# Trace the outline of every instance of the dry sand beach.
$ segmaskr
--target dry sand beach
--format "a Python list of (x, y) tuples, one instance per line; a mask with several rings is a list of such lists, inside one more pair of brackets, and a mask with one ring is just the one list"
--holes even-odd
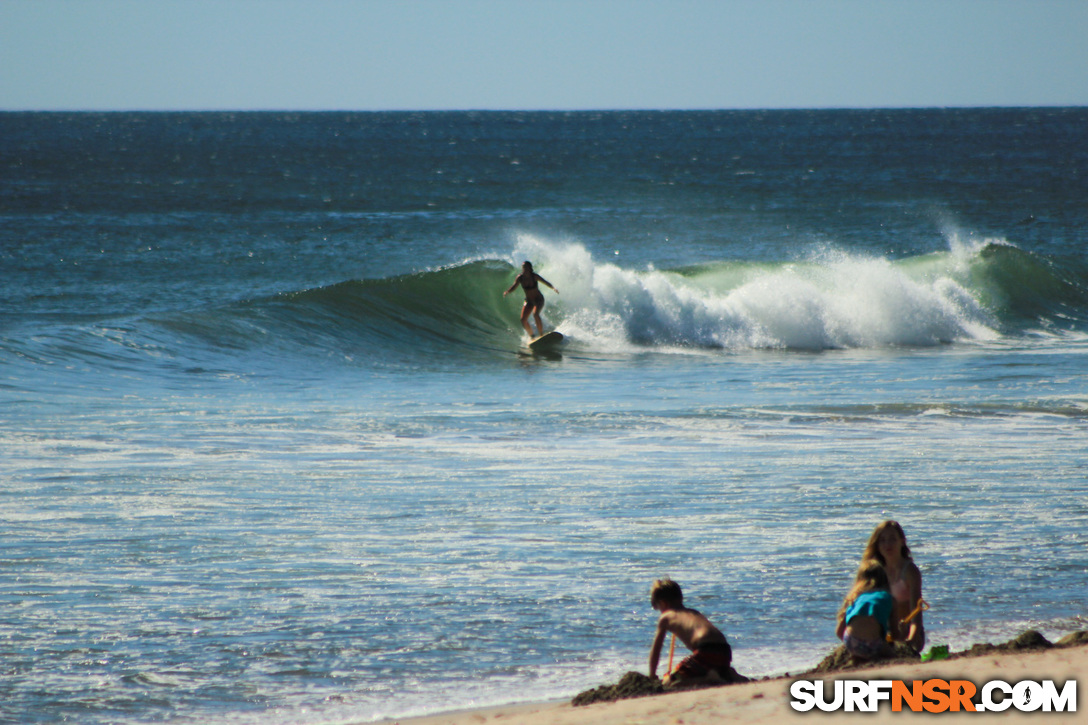
[[(1048, 723), (1088, 723), (1088, 710), (1078, 701), (1077, 711), (1060, 713), (1020, 712), (1013, 708), (1001, 713), (944, 712), (939, 715), (906, 711), (892, 712), (885, 702), (877, 713), (849, 712), (795, 712), (790, 705), (789, 687), (796, 678), (785, 676), (748, 683), (643, 697), (577, 707), (568, 702), (515, 705), (393, 721), (403, 725), (478, 725), (492, 723), (499, 725), (569, 725), (587, 723), (594, 725), (707, 725), (714, 723), (761, 723), (804, 722), (833, 723), (848, 722), (885, 723), (940, 718), (940, 722), (959, 721), (1014, 723), (1044, 720)], [(986, 653), (958, 654), (947, 660), (924, 663), (901, 663), (821, 675), (826, 682), (838, 679), (891, 680), (966, 679), (980, 686), (993, 679), (1008, 682), (1052, 680), (1060, 684), (1088, 673), (1088, 648), (1081, 633), (1081, 644), (1035, 651), (1012, 653), (994, 649)], [(800, 675), (807, 680), (815, 676)]]

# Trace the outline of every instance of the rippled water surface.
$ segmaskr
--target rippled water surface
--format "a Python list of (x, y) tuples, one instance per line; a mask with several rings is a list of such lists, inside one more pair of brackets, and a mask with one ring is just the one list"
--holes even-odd
[[(835, 645), (834, 616), (870, 532), (885, 517), (900, 520), (923, 575), (930, 643), (1000, 642), (1034, 626), (1052, 638), (1087, 625), (1088, 292), (1082, 147), (1073, 143), (1083, 110), (1025, 111), (646, 114), (204, 114), (0, 115), (0, 150), (19, 161), (0, 170), (0, 301), (0, 719), (24, 722), (357, 722), (494, 703), (564, 698), (644, 666), (654, 627), (648, 585), (666, 574), (728, 634), (738, 671), (757, 676), (811, 667)], [(569, 337), (557, 352), (531, 355), (522, 345), (517, 300), (501, 297), (525, 257), (552, 283), (545, 318)]]

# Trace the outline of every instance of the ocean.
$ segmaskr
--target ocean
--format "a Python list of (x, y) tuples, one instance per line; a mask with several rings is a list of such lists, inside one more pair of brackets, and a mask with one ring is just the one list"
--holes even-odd
[[(809, 669), (836, 646), (835, 616), (873, 527), (888, 517), (901, 522), (922, 575), (929, 644), (999, 643), (1033, 627), (1051, 638), (1088, 625), (1088, 108), (548, 113), (0, 113), (0, 720), (27, 723), (354, 723), (504, 703), (563, 699), (645, 667), (655, 621), (648, 594), (653, 579), (670, 575), (731, 640), (736, 670), (752, 677)], [(568, 338), (557, 351), (530, 353), (519, 323), (520, 293), (502, 297), (525, 259), (552, 284), (543, 317)]]

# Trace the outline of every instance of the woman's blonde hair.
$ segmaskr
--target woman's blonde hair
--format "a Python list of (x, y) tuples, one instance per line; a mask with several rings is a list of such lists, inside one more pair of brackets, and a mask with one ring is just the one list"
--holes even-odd
[(904, 559), (911, 559), (911, 553), (909, 548), (906, 543), (906, 539), (905, 534), (900, 524), (893, 520), (886, 520), (877, 526), (870, 537), (864, 551), (862, 561), (874, 559), (882, 564), (886, 565), (883, 555), (879, 552), (879, 539), (882, 533), (888, 529), (892, 529), (896, 531), (902, 543), (900, 555)]

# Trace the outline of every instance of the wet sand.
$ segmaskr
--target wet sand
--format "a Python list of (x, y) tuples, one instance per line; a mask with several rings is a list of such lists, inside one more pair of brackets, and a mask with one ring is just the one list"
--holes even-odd
[(892, 723), (939, 717), (941, 723), (959, 721), (1014, 723), (1044, 720), (1048, 723), (1088, 723), (1088, 703), (1084, 703), (1083, 683), (1078, 682), (1077, 713), (1020, 712), (1013, 708), (1001, 713), (945, 712), (940, 714), (891, 711), (886, 701), (877, 713), (853, 712), (824, 713), (817, 710), (805, 713), (792, 710), (789, 689), (794, 679), (926, 680), (930, 678), (968, 680), (979, 686), (991, 680), (1002, 680), (1011, 684), (1024, 680), (1055, 680), (1060, 687), (1065, 681), (1088, 675), (1088, 644), (1020, 653), (990, 652), (926, 663), (903, 663), (816, 675), (809, 674), (756, 681), (747, 683), (657, 695), (575, 707), (569, 701), (515, 705), (391, 721), (406, 725), (480, 725), (489, 723), (519, 725), (709, 725), (721, 723)]

